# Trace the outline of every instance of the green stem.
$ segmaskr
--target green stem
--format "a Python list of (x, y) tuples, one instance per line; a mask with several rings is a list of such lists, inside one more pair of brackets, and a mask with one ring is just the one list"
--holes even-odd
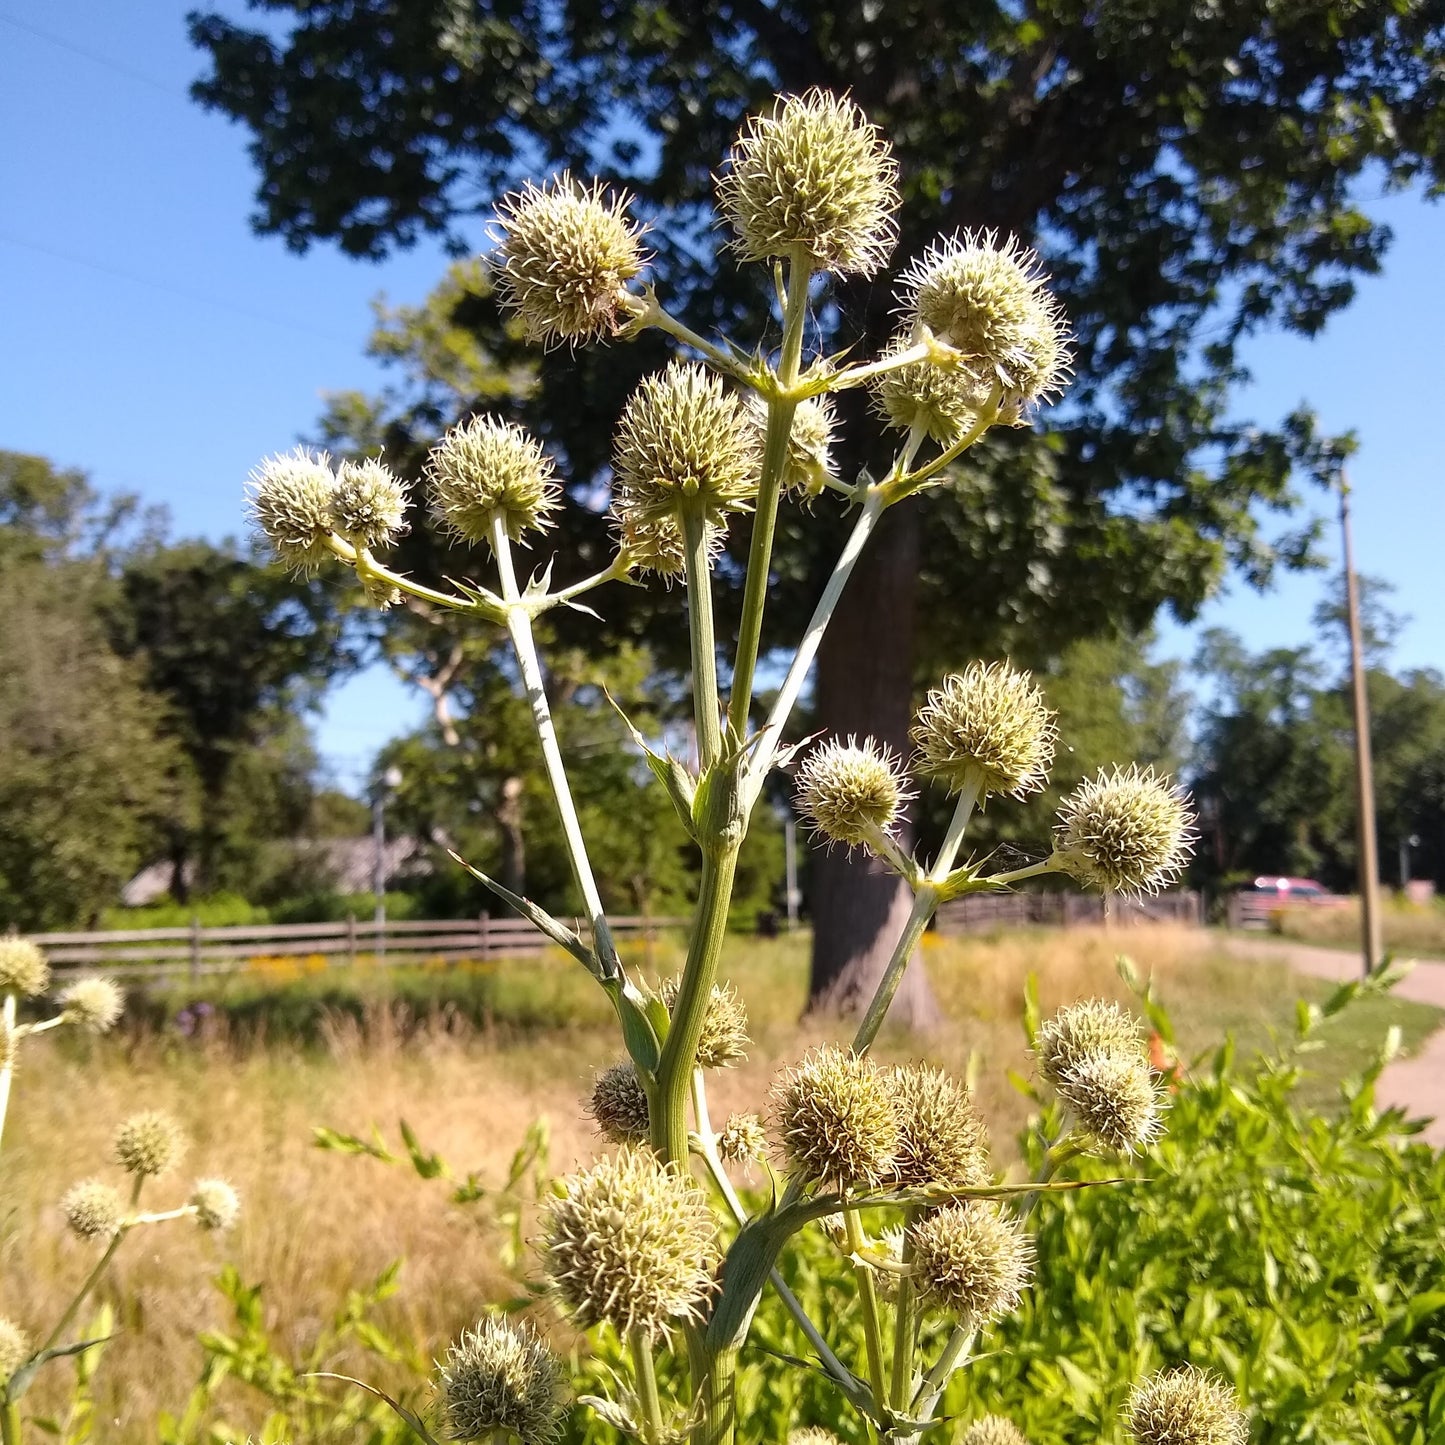
[(756, 379), (734, 355), (704, 338), (666, 310), (649, 288), (647, 294), (640, 297), (630, 295), (624, 303), (628, 311), (635, 319), (633, 325), (638, 328), (652, 327), (662, 331), (701, 353), (717, 368), (750, 385), (756, 385)]
[[(102, 1255), (41, 1347), (41, 1352), (54, 1348), (73, 1321), (81, 1306), (99, 1282), (127, 1234), (131, 1226), (129, 1221), (116, 1230)], [(128, 1209), (133, 1213), (138, 1203), (145, 1176), (137, 1175), (133, 1184)]]
[(919, 362), (927, 362), (935, 349), (927, 343), (921, 342), (871, 363), (847, 367), (806, 386), (808, 396), (825, 390), (830, 393), (858, 387), (900, 368)]
[[(912, 1397), (913, 1369), (917, 1323), (916, 1294), (911, 1276), (903, 1275), (897, 1281), (898, 1294), (895, 1315), (894, 1351), (892, 1361), (891, 1405), (895, 1412), (902, 1413), (907, 1409)], [(910, 1236), (905, 1233), (901, 1261), (905, 1265), (912, 1262), (913, 1252)], [(905, 1210), (905, 1230), (911, 1225), (916, 1210)]]
[(644, 1439), (647, 1445), (659, 1445), (666, 1434), (657, 1382), (651, 1340), (643, 1330), (635, 1328), (629, 1334), (629, 1342), (634, 1365), (643, 1420)]
[(22, 1445), (22, 1426), (18, 1403), (5, 1401), (0, 1412), (0, 1441), (5, 1445)]
[(990, 881), (997, 884), (1010, 884), (1049, 873), (1060, 871), (1062, 867), (1062, 861), (1056, 853), (1038, 863), (1005, 873), (994, 875)]
[(702, 1416), (691, 1437), (694, 1445), (732, 1445), (736, 1424), (735, 1382), (737, 1350), (729, 1346), (712, 1356), (699, 1386), (698, 1400), (702, 1407)]
[[(871, 1389), (876, 1403), (881, 1406), (886, 1395), (887, 1379), (884, 1370), (882, 1343), (882, 1331), (876, 1286), (870, 1267), (856, 1259), (853, 1268), (858, 1287), (862, 1312)], [(843, 1214), (846, 1238), (850, 1252), (855, 1256), (860, 1256), (865, 1246), (858, 1211), (844, 1207)]]
[(503, 611), (497, 599), (483, 589), (475, 598), (440, 592), (422, 585), (381, 565), (367, 549), (355, 547), (340, 535), (331, 532), (324, 540), (333, 554), (356, 570), (360, 578), (392, 586), (410, 596), (453, 611), (476, 612), (498, 621), (503, 620)]
[(14, 1054), (19, 1042), (15, 1036), (17, 1012), (17, 1001), (14, 993), (7, 993), (0, 1007), (0, 1038), (4, 1045), (4, 1061), (0, 1068), (0, 1142), (3, 1138), (14, 1069)]
[(956, 1325), (938, 1359), (919, 1386), (913, 1401), (915, 1418), (929, 1419), (951, 1376), (964, 1361), (975, 1337), (975, 1331)]
[(711, 571), (707, 554), (705, 523), (700, 511), (693, 507), (685, 507), (682, 517), (691, 651), (695, 725), (697, 734), (700, 768), (704, 772), (716, 762), (721, 753), (721, 736), (715, 636), (711, 589)]
[(949, 465), (974, 444), (996, 421), (1000, 396), (999, 389), (995, 391), (969, 431), (948, 447), (937, 457), (916, 471), (892, 478), (885, 484), (889, 504), (899, 501), (919, 490), (932, 477)]

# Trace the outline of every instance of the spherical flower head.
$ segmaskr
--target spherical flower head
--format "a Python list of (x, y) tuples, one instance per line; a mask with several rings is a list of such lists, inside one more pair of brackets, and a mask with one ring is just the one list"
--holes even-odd
[(1028, 1439), (1018, 1427), (1002, 1416), (990, 1414), (981, 1417), (970, 1424), (960, 1438), (959, 1445), (1029, 1445)]
[[(826, 395), (801, 401), (794, 412), (780, 483), (782, 492), (807, 500), (815, 498), (826, 488), (837, 484), (838, 476), (832, 454), (837, 425), (836, 408), (832, 398)], [(746, 402), (749, 417), (756, 430), (761, 447), (765, 438), (768, 414), (767, 404), (757, 395), (750, 395)]]
[(1061, 805), (1054, 849), (1066, 870), (1081, 883), (1104, 891), (1137, 894), (1156, 893), (1177, 879), (1191, 856), (1196, 836), (1186, 795), (1166, 778), (1134, 766), (1126, 771), (1116, 768), (1081, 784)]
[(750, 424), (745, 406), (717, 377), (698, 364), (673, 361), (664, 371), (645, 377), (626, 404), (614, 442), (613, 463), (619, 498), (625, 497), (628, 512), (639, 524), (679, 518), (684, 508), (695, 508), (707, 523), (720, 526), (730, 513), (748, 508), (756, 492), (760, 457), (756, 429)]
[(767, 1145), (767, 1136), (761, 1119), (754, 1113), (734, 1113), (728, 1117), (717, 1138), (718, 1155), (726, 1162), (741, 1165), (747, 1165), (764, 1159)]
[(302, 576), (312, 574), (332, 555), (326, 540), (333, 527), (331, 504), (337, 481), (325, 452), (314, 453), (299, 447), (294, 452), (265, 459), (248, 478), (248, 515), (254, 527), (267, 540), (279, 560), (292, 572)]
[(1010, 237), (1001, 243), (993, 232), (962, 233), (933, 245), (900, 279), (900, 302), (913, 329), (924, 328), (965, 355), (965, 366), (990, 388), (998, 388), (1004, 405), (1019, 409), (1057, 390), (1069, 368), (1068, 331), (1057, 302), (1050, 293), (1036, 255)]
[[(917, 361), (893, 369), (878, 376), (872, 385), (874, 408), (887, 424), (906, 433), (916, 428), (945, 448), (958, 440), (973, 425), (988, 402), (991, 387), (970, 367), (938, 365), (928, 361)], [(890, 350), (896, 352), (909, 348), (910, 342), (906, 336), (895, 340)]]
[(618, 1144), (646, 1142), (650, 1128), (648, 1099), (635, 1067), (630, 1061), (623, 1060), (610, 1066), (597, 1075), (589, 1104), (589, 1111), (603, 1136)]
[(933, 1186), (957, 1189), (986, 1185), (991, 1178), (986, 1129), (967, 1088), (940, 1070), (921, 1066), (895, 1068), (890, 1076), (900, 1128), (900, 1140), (895, 1166), (897, 1183), (906, 1188)]
[(1004, 663), (972, 663), (961, 673), (947, 677), (940, 687), (929, 692), (911, 733), (922, 769), (955, 793), (972, 784), (979, 785), (981, 796), (998, 793), (1021, 797), (1043, 788), (1053, 757), (1057, 733), (1055, 718), (1029, 675)]
[(378, 459), (341, 462), (331, 502), (333, 526), (355, 544), (372, 549), (390, 547), (407, 531), (406, 513), (409, 502), (409, 487)]
[(43, 994), (49, 985), (51, 975), (49, 966), (40, 948), (29, 940), (14, 936), (0, 936), (0, 994), (16, 994), (22, 997), (34, 997)]
[(976, 1199), (953, 1203), (930, 1214), (909, 1229), (918, 1282), (933, 1300), (956, 1316), (965, 1329), (979, 1329), (994, 1317), (1016, 1308), (1031, 1271), (1032, 1251), (1028, 1238), (994, 1204)]
[(890, 145), (850, 99), (817, 89), (800, 96), (779, 97), (770, 114), (751, 117), (733, 148), (727, 171), (718, 182), (720, 207), (736, 235), (735, 247), (743, 259), (758, 261), (791, 256), (801, 247), (817, 270), (871, 277), (884, 265), (897, 241), (898, 171)]
[(6, 1317), (0, 1316), (0, 1386), (6, 1385), (17, 1369), (29, 1359), (34, 1349), (28, 1334)]
[(114, 1147), (117, 1160), (127, 1172), (140, 1176), (159, 1176), (174, 1167), (185, 1152), (186, 1140), (178, 1123), (166, 1112), (151, 1110), (134, 1115), (122, 1124), (117, 1134)]
[(517, 1435), (524, 1445), (544, 1445), (560, 1436), (564, 1417), (567, 1383), (562, 1363), (529, 1323), (488, 1316), (451, 1345), (439, 1367), (439, 1390), (448, 1438), (459, 1442), (491, 1438), (495, 1431)]
[[(707, 1069), (731, 1067), (746, 1060), (750, 1040), (748, 1034), (748, 1019), (745, 1005), (730, 983), (713, 984), (706, 1007), (697, 1053), (697, 1066)], [(670, 1014), (675, 1007), (681, 984), (681, 977), (674, 977), (663, 982), (659, 990), (660, 996)]]
[(226, 1231), (234, 1227), (240, 1217), (241, 1205), (238, 1193), (230, 1183), (221, 1179), (198, 1179), (187, 1202), (196, 1210), (196, 1220), (200, 1227), (208, 1231)]
[(1246, 1445), (1249, 1435), (1247, 1421), (1227, 1383), (1191, 1365), (1155, 1375), (1134, 1387), (1125, 1408), (1125, 1419), (1128, 1431), (1138, 1445)]
[(430, 454), (426, 471), (435, 518), (458, 539), (469, 544), (491, 543), (493, 522), (499, 518), (513, 542), (530, 530), (543, 530), (551, 525), (550, 514), (558, 508), (561, 487), (554, 481), (554, 467), (539, 443), (522, 428), (479, 414), (451, 429)]
[(622, 1336), (634, 1328), (655, 1337), (677, 1323), (698, 1318), (713, 1288), (719, 1250), (715, 1221), (696, 1183), (673, 1167), (664, 1167), (648, 1149), (625, 1149), (562, 1181), (562, 1193), (546, 1213), (543, 1251), (545, 1267), (557, 1293), (580, 1328), (607, 1322)]
[(839, 1437), (825, 1428), (810, 1426), (791, 1430), (787, 1437), (787, 1445), (841, 1445)]
[(628, 285), (641, 271), (645, 262), (638, 229), (627, 216), (627, 196), (610, 196), (599, 181), (589, 188), (576, 183), (565, 172), (543, 188), (530, 184), (504, 198), (498, 206), (498, 271), (505, 299), (518, 313), (528, 338), (543, 343), (582, 343), (616, 334)]
[(1057, 1087), (1066, 1076), (1087, 1058), (1099, 1055), (1119, 1056), (1128, 1059), (1144, 1059), (1138, 1022), (1117, 1003), (1092, 998), (1066, 1006), (1040, 1024), (1035, 1044), (1035, 1051), (1040, 1073), (1047, 1082)]
[(792, 1171), (806, 1182), (846, 1189), (876, 1186), (893, 1174), (900, 1141), (899, 1120), (887, 1077), (871, 1060), (827, 1044), (809, 1052), (773, 1089), (775, 1124)]
[(846, 742), (830, 738), (811, 751), (800, 763), (795, 774), (795, 802), (802, 817), (829, 844), (876, 849), (881, 834), (888, 834), (912, 795), (900, 762), (887, 747), (869, 738), (860, 743), (850, 736)]
[(60, 1207), (70, 1229), (79, 1237), (86, 1240), (109, 1239), (120, 1226), (125, 1216), (125, 1207), (120, 1193), (113, 1187), (99, 1180), (86, 1180), (75, 1185), (61, 1198)]
[(103, 977), (91, 977), (78, 980), (61, 992), (59, 1001), (67, 1019), (91, 1034), (99, 1035), (108, 1032), (116, 1023), (124, 1009), (125, 997), (123, 990), (113, 980)]
[[(615, 519), (619, 549), (626, 553), (630, 570), (655, 574), (669, 589), (674, 580), (686, 584), (685, 540), (680, 523), (675, 516), (639, 515), (646, 512), (625, 489), (619, 489), (613, 499), (612, 512)], [(725, 548), (725, 531), (716, 523), (704, 523), (704, 550), (709, 568)]]
[(1104, 1151), (1129, 1154), (1149, 1146), (1162, 1132), (1163, 1095), (1146, 1060), (1120, 1053), (1099, 1053), (1087, 1055), (1063, 1075), (1056, 1088), (1061, 1100), (1072, 1110), (1080, 1131)]

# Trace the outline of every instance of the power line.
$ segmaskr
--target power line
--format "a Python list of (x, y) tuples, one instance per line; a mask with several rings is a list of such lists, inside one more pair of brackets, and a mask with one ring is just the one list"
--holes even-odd
[(189, 101), (188, 94), (147, 74), (40, 28), (7, 13), (0, 11), (0, 20), (47, 43), (80, 56), (93, 63), (170, 97)]

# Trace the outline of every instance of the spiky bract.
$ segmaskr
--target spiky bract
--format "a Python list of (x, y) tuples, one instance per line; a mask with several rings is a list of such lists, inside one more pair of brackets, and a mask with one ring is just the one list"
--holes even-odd
[(695, 508), (706, 524), (721, 525), (729, 514), (749, 507), (756, 492), (760, 456), (757, 433), (739, 397), (725, 389), (720, 379), (698, 364), (673, 361), (662, 371), (644, 378), (625, 405), (614, 442), (615, 510), (635, 525), (653, 525), (670, 518), (675, 524), (684, 508)]
[[(728, 983), (715, 983), (711, 989), (705, 1011), (697, 1052), (697, 1065), (703, 1068), (731, 1067), (746, 1060), (750, 1040), (748, 1034), (748, 1019), (745, 1005), (734, 987)], [(663, 982), (660, 988), (661, 997), (670, 1014), (675, 1007), (681, 984), (681, 977), (674, 977)]]
[(487, 1315), (449, 1347), (445, 1359), (439, 1363), (439, 1390), (448, 1438), (459, 1442), (490, 1438), (496, 1431), (517, 1435), (524, 1445), (546, 1445), (561, 1433), (568, 1382), (563, 1365), (530, 1324)]
[(51, 976), (49, 966), (41, 949), (28, 939), (8, 935), (0, 937), (0, 994), (14, 993), (24, 997), (40, 996), (48, 988)]
[(186, 1141), (180, 1126), (169, 1114), (155, 1109), (136, 1114), (123, 1123), (117, 1133), (114, 1147), (117, 1160), (127, 1172), (141, 1176), (156, 1176), (165, 1173), (177, 1164), (185, 1151)]
[(1057, 733), (1055, 718), (1029, 674), (1002, 663), (974, 663), (929, 692), (911, 733), (922, 769), (955, 792), (976, 781), (983, 797), (997, 792), (1022, 797), (1043, 787), (1053, 758)]
[(543, 1252), (545, 1267), (557, 1293), (582, 1329), (605, 1321), (623, 1335), (634, 1328), (654, 1337), (680, 1321), (697, 1318), (712, 1289), (719, 1252), (715, 1221), (699, 1188), (674, 1167), (664, 1167), (648, 1149), (625, 1149), (562, 1181), (562, 1194), (547, 1211)]
[(1249, 1433), (1246, 1419), (1229, 1384), (1191, 1365), (1160, 1373), (1134, 1387), (1125, 1408), (1125, 1423), (1137, 1445), (1245, 1445)]
[(30, 1358), (33, 1348), (29, 1335), (6, 1317), (0, 1316), (0, 1386), (7, 1384), (18, 1368)]
[[(917, 427), (938, 444), (949, 446), (973, 426), (989, 399), (990, 386), (968, 367), (945, 367), (925, 360), (899, 366), (878, 376), (872, 387), (875, 409), (889, 425), (906, 432)], [(906, 336), (896, 340), (890, 349), (896, 352), (907, 349), (911, 343)]]
[(870, 1059), (827, 1044), (807, 1053), (796, 1067), (787, 1071), (773, 1089), (774, 1115), (781, 1144), (793, 1172), (807, 1182), (846, 1189), (876, 1186), (892, 1174), (900, 1142), (899, 1122), (888, 1077)]
[(369, 548), (388, 547), (407, 531), (406, 514), (409, 501), (409, 486), (379, 460), (367, 459), (360, 461), (343, 461), (338, 469), (335, 488), (331, 500), (331, 514), (334, 527), (356, 544)]
[(248, 515), (255, 528), (264, 536), (281, 562), (293, 573), (311, 575), (332, 554), (326, 540), (333, 527), (331, 505), (336, 483), (328, 455), (298, 447), (294, 452), (265, 458), (248, 478)]
[(860, 744), (851, 735), (846, 742), (829, 738), (811, 751), (798, 766), (795, 777), (795, 802), (804, 819), (829, 843), (877, 848), (880, 833), (885, 835), (897, 820), (906, 802), (912, 797), (902, 765), (887, 747), (867, 737)]
[(767, 1145), (766, 1131), (760, 1118), (754, 1113), (734, 1113), (728, 1117), (717, 1137), (717, 1148), (719, 1156), (726, 1162), (743, 1165), (763, 1160)]
[(887, 260), (897, 240), (898, 170), (888, 143), (851, 100), (816, 88), (803, 95), (779, 98), (770, 114), (750, 117), (733, 148), (727, 171), (718, 183), (720, 206), (736, 234), (735, 247), (745, 260), (789, 257), (801, 247), (815, 268), (840, 274), (874, 275)]
[(197, 1222), (204, 1230), (223, 1231), (233, 1228), (240, 1216), (241, 1204), (238, 1193), (228, 1181), (214, 1178), (197, 1180), (187, 1202), (195, 1209)]
[(553, 478), (554, 466), (538, 442), (519, 426), (479, 414), (451, 429), (430, 453), (426, 473), (436, 519), (459, 540), (474, 544), (491, 542), (493, 520), (500, 517), (511, 540), (519, 540), (526, 531), (550, 527), (550, 514), (558, 508), (561, 489)]
[(958, 1317), (965, 1328), (978, 1329), (995, 1316), (1015, 1309), (1030, 1273), (1033, 1252), (1028, 1238), (996, 1205), (978, 1199), (949, 1204), (912, 1225), (909, 1234), (919, 1284), (937, 1303)]
[(87, 1032), (98, 1035), (108, 1032), (118, 1020), (124, 1008), (125, 998), (124, 992), (113, 980), (103, 977), (91, 977), (78, 980), (62, 991), (58, 999), (66, 1017)]
[[(803, 400), (795, 408), (779, 486), (782, 492), (803, 498), (815, 498), (826, 488), (837, 484), (838, 478), (832, 454), (837, 422), (836, 408), (832, 398), (825, 396)], [(760, 440), (765, 436), (769, 408), (761, 398), (753, 394), (745, 403)]]
[(1146, 1147), (1162, 1133), (1164, 1096), (1146, 1059), (1119, 1054), (1090, 1054), (1065, 1073), (1057, 1085), (1058, 1095), (1073, 1112), (1079, 1129), (1103, 1150), (1127, 1154)]
[(903, 1188), (935, 1186), (955, 1189), (986, 1185), (991, 1178), (985, 1125), (974, 1104), (969, 1090), (940, 1070), (923, 1066), (896, 1067), (890, 1076), (900, 1128), (900, 1140), (895, 1163), (896, 1180)]
[(566, 171), (541, 188), (530, 183), (503, 198), (498, 207), (498, 272), (506, 302), (516, 310), (531, 341), (583, 343), (615, 334), (620, 328), (621, 302), (629, 284), (645, 265), (639, 230), (627, 216), (627, 196), (611, 196), (599, 181), (589, 187), (575, 182)]
[(987, 1414), (972, 1422), (959, 1438), (959, 1445), (1029, 1445), (1028, 1439), (1018, 1427), (1002, 1416)]
[(1085, 781), (1061, 804), (1054, 848), (1065, 869), (1080, 882), (1104, 891), (1136, 894), (1155, 893), (1176, 880), (1191, 857), (1196, 836), (1186, 794), (1152, 770), (1132, 766), (1128, 769), (1101, 770), (1097, 777)]
[(1100, 1055), (1143, 1056), (1138, 1022), (1121, 1006), (1111, 1001), (1089, 999), (1066, 1006), (1040, 1023), (1035, 1043), (1035, 1052), (1042, 1078), (1056, 1087), (1066, 1075), (1088, 1057)]
[(630, 1061), (625, 1060), (611, 1065), (597, 1075), (589, 1103), (589, 1110), (601, 1133), (611, 1141), (620, 1144), (642, 1142), (648, 1138), (650, 1124), (648, 1099), (635, 1067)]
[(60, 1201), (60, 1208), (70, 1229), (79, 1237), (86, 1240), (109, 1239), (120, 1226), (125, 1216), (125, 1207), (121, 1195), (114, 1187), (99, 1180), (81, 1181), (67, 1191)]

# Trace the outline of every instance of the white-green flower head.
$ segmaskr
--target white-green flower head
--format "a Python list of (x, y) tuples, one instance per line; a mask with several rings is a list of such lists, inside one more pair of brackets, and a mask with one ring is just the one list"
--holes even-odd
[(20, 1327), (7, 1318), (0, 1316), (0, 1386), (6, 1385), (14, 1374), (31, 1356), (33, 1348), (30, 1338)]
[(1247, 1421), (1231, 1388), (1224, 1381), (1191, 1365), (1160, 1373), (1134, 1387), (1125, 1408), (1125, 1423), (1136, 1445), (1246, 1445), (1249, 1434)]
[(1066, 871), (1081, 883), (1110, 893), (1153, 894), (1176, 881), (1192, 855), (1196, 835), (1186, 793), (1151, 769), (1101, 770), (1096, 778), (1083, 782), (1061, 805), (1054, 849)]
[[(706, 1069), (732, 1067), (746, 1060), (750, 1040), (748, 1034), (748, 1018), (745, 1005), (731, 983), (716, 983), (711, 989), (705, 1012), (697, 1053), (697, 1065)], [(663, 981), (659, 990), (660, 996), (670, 1014), (675, 1008), (681, 984), (680, 976)]]
[(625, 1149), (560, 1182), (561, 1194), (546, 1212), (543, 1252), (545, 1269), (557, 1293), (581, 1329), (607, 1322), (622, 1336), (634, 1328), (655, 1337), (678, 1323), (698, 1318), (713, 1289), (719, 1250), (716, 1223), (704, 1197), (694, 1182), (674, 1167), (664, 1167), (649, 1149)]
[(430, 454), (426, 472), (434, 514), (440, 524), (462, 542), (491, 544), (493, 520), (500, 518), (510, 539), (517, 542), (528, 530), (543, 530), (551, 525), (550, 514), (558, 508), (561, 489), (554, 479), (554, 465), (539, 443), (521, 427), (479, 414), (451, 429)]
[(1086, 1058), (1101, 1055), (1143, 1060), (1145, 1056), (1138, 1022), (1122, 1006), (1110, 1001), (1091, 999), (1068, 1005), (1041, 1023), (1035, 1043), (1035, 1052), (1041, 1076), (1055, 1087)]
[(530, 1324), (488, 1315), (451, 1345), (438, 1367), (442, 1411), (448, 1438), (455, 1441), (491, 1440), (497, 1433), (518, 1437), (523, 1445), (547, 1445), (561, 1434), (566, 1407), (567, 1379), (562, 1363)]
[(921, 769), (955, 793), (976, 782), (983, 796), (996, 793), (1022, 797), (1043, 788), (1053, 758), (1057, 733), (1055, 718), (1029, 674), (1002, 663), (972, 663), (961, 673), (947, 677), (939, 688), (930, 691), (911, 732)]
[(359, 460), (340, 463), (330, 505), (333, 526), (355, 544), (371, 549), (390, 547), (407, 531), (406, 514), (409, 502), (409, 487), (378, 459)]
[(119, 985), (111, 979), (103, 977), (90, 977), (78, 980), (63, 990), (59, 998), (65, 1017), (89, 1033), (98, 1035), (106, 1033), (115, 1025), (124, 1009), (125, 995)]
[(1029, 1445), (1028, 1439), (1018, 1427), (1004, 1417), (988, 1413), (970, 1424), (959, 1439), (959, 1445)]
[(71, 1231), (84, 1240), (110, 1239), (120, 1227), (125, 1217), (125, 1207), (120, 1193), (113, 1187), (99, 1180), (92, 1179), (75, 1184), (61, 1199), (60, 1208)]
[(801, 247), (816, 269), (839, 274), (874, 275), (885, 264), (897, 241), (898, 171), (890, 145), (851, 100), (817, 88), (799, 96), (780, 97), (769, 114), (751, 117), (733, 147), (727, 171), (718, 181), (720, 206), (736, 236), (734, 244), (742, 259), (759, 261), (791, 256)]
[[(784, 493), (806, 500), (814, 499), (828, 487), (838, 485), (838, 476), (832, 453), (837, 427), (836, 407), (830, 396), (802, 400), (795, 409), (780, 484)], [(750, 395), (745, 404), (762, 446), (766, 431), (768, 407), (759, 396)]]
[(589, 1111), (602, 1134), (614, 1143), (623, 1144), (645, 1142), (649, 1136), (650, 1120), (648, 1099), (635, 1067), (629, 1060), (612, 1064), (597, 1075), (589, 1103)]
[(923, 1066), (896, 1067), (890, 1076), (900, 1127), (900, 1139), (895, 1166), (897, 1182), (905, 1188), (935, 1186), (957, 1189), (987, 1185), (991, 1178), (986, 1129), (968, 1089), (940, 1070)]
[[(612, 507), (619, 549), (626, 553), (629, 570), (654, 574), (669, 588), (674, 580), (686, 584), (685, 540), (680, 523), (674, 515), (644, 518), (639, 515), (640, 509), (624, 488), (618, 490)], [(709, 569), (725, 547), (725, 531), (715, 523), (704, 523), (704, 550)]]
[(786, 1072), (773, 1090), (775, 1127), (790, 1169), (801, 1180), (824, 1187), (853, 1188), (876, 1186), (892, 1176), (900, 1143), (900, 1128), (892, 1090), (885, 1074), (872, 1060), (826, 1044), (807, 1053), (797, 1066)]
[(1046, 398), (1060, 387), (1069, 367), (1068, 329), (1035, 253), (1009, 238), (1000, 243), (994, 232), (963, 232), (935, 244), (901, 276), (899, 299), (912, 327), (924, 327), (965, 356), (964, 366), (1001, 392), (1005, 401), (1018, 408)]
[(148, 1110), (137, 1114), (126, 1120), (117, 1132), (114, 1149), (117, 1160), (127, 1172), (140, 1176), (156, 1176), (166, 1173), (176, 1165), (184, 1154), (187, 1142), (179, 1125), (172, 1116), (162, 1111)]
[(565, 172), (541, 188), (530, 183), (500, 201), (497, 216), (497, 265), (505, 300), (517, 311), (528, 338), (543, 343), (584, 343), (615, 334), (621, 328), (627, 287), (646, 265), (638, 229), (627, 216), (628, 197), (610, 195), (599, 181), (587, 186), (577, 183)]
[(832, 1432), (822, 1427), (808, 1426), (790, 1431), (787, 1437), (787, 1445), (841, 1445), (839, 1437)]
[[(919, 360), (888, 371), (876, 378), (872, 385), (874, 408), (888, 425), (908, 433), (916, 428), (946, 448), (965, 434), (975, 423), (990, 399), (990, 384), (969, 367), (940, 365)], [(894, 340), (889, 351), (895, 353), (908, 349), (912, 342), (906, 334)]]
[(241, 1205), (238, 1193), (228, 1181), (216, 1178), (198, 1179), (187, 1202), (196, 1210), (196, 1222), (207, 1231), (227, 1231), (234, 1227), (240, 1217)]
[(22, 997), (35, 997), (44, 993), (49, 986), (51, 974), (45, 956), (38, 946), (26, 939), (15, 936), (0, 936), (0, 994), (16, 994)]
[(909, 1232), (919, 1284), (938, 1305), (955, 1315), (965, 1328), (977, 1330), (999, 1315), (1016, 1309), (1032, 1268), (1032, 1249), (1028, 1237), (994, 1204), (979, 1200), (966, 1200), (947, 1205), (914, 1224)]
[(665, 370), (644, 378), (625, 406), (614, 442), (613, 463), (619, 505), (638, 524), (678, 518), (686, 508), (695, 508), (706, 522), (721, 526), (730, 513), (747, 509), (755, 498), (760, 457), (757, 434), (739, 397), (725, 389), (720, 379), (698, 364), (673, 361)]
[(302, 576), (314, 573), (332, 554), (326, 540), (334, 528), (331, 507), (336, 481), (327, 453), (297, 448), (294, 452), (267, 458), (252, 472), (248, 480), (248, 515), (254, 527), (267, 541), (279, 560), (292, 572)]
[(795, 803), (801, 815), (816, 833), (830, 844), (876, 849), (881, 835), (889, 833), (912, 796), (900, 760), (886, 747), (867, 737), (860, 744), (851, 735), (846, 742), (835, 738), (824, 741), (804, 758), (795, 772)]
[(765, 1156), (767, 1144), (766, 1131), (760, 1118), (754, 1113), (734, 1113), (728, 1117), (717, 1138), (718, 1155), (726, 1162), (742, 1166), (761, 1161)]
[(1164, 1096), (1147, 1061), (1121, 1053), (1088, 1054), (1063, 1074), (1056, 1087), (1060, 1099), (1071, 1109), (1078, 1128), (1099, 1150), (1112, 1153), (1132, 1154), (1151, 1145), (1163, 1131)]

